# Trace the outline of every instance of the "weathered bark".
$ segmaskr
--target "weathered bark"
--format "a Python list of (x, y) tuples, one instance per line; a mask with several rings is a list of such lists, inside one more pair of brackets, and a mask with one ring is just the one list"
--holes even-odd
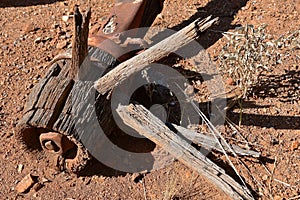
[[(67, 106), (66, 101), (71, 93), (74, 85), (74, 81), (68, 78), (70, 62), (62, 61), (53, 65), (43, 80), (37, 85), (35, 87), (31, 93), (25, 107), (25, 113), (22, 118), (18, 123), (17, 138), (24, 144), (26, 148), (32, 149), (41, 148), (39, 140), (39, 135), (43, 133), (54, 132), (60, 133), (77, 145), (77, 151), (68, 153), (72, 154), (72, 158), (68, 159), (62, 166), (55, 166), (61, 168), (66, 168), (71, 171), (76, 172), (82, 170), (90, 156), (87, 151), (75, 137), (72, 121), (68, 120), (68, 119), (72, 118), (71, 113), (63, 112)], [(61, 123), (61, 126), (54, 125), (60, 121), (67, 121), (67, 123)]]
[(167, 38), (155, 45), (138, 55), (122, 63), (116, 67), (104, 76), (95, 82), (95, 87), (100, 94), (104, 95), (119, 84), (120, 84), (127, 78), (131, 75), (141, 70), (151, 63), (159, 60), (167, 56), (171, 53), (188, 44), (192, 41), (196, 39), (200, 34), (206, 30), (219, 19), (216, 18), (210, 21), (210, 17), (203, 20), (197, 20), (192, 23), (188, 26), (176, 33)]
[[(77, 135), (77, 132), (75, 128), (77, 116), (81, 110), (85, 109), (81, 103), (82, 99), (73, 97), (80, 97), (81, 93), (86, 92), (78, 90), (77, 85), (82, 83), (79, 81), (75, 82), (80, 68), (88, 54), (88, 45), (87, 41), (88, 37), (88, 28), (91, 15), (90, 8), (83, 16), (76, 5), (74, 12), (74, 19), (75, 23), (74, 28), (72, 55), (71, 60), (63, 57), (61, 60), (56, 60), (46, 75), (34, 88), (31, 92), (25, 106), (23, 118), (19, 121), (17, 131), (17, 138), (28, 148), (42, 148), (39, 139), (41, 134), (45, 135), (47, 133), (59, 133), (63, 135), (63, 139), (60, 141), (71, 141), (77, 146), (71, 150), (64, 152), (59, 151), (62, 155), (55, 154), (60, 163), (55, 163), (62, 166), (55, 166), (61, 169), (67, 169), (70, 171), (77, 172), (83, 169), (87, 162), (91, 157), (83, 146)], [(74, 103), (81, 105), (74, 112)], [(98, 49), (94, 48), (90, 48), (90, 53), (92, 54)], [(97, 56), (101, 62), (101, 53)], [(81, 96), (86, 96), (83, 93)], [(60, 161), (63, 158), (63, 162)]]
[(131, 105), (127, 106), (119, 106), (117, 110), (118, 113), (124, 122), (126, 124), (134, 129), (138, 132), (154, 142), (168, 152), (189, 167), (204, 176), (233, 199), (254, 199), (251, 194), (249, 190), (245, 187), (241, 185), (231, 177), (221, 168), (214, 163), (193, 147), (184, 139), (173, 132), (166, 126), (156, 117), (141, 105)]

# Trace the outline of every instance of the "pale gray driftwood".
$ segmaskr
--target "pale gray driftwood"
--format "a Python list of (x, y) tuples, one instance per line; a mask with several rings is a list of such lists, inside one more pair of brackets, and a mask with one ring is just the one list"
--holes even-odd
[(141, 134), (154, 142), (163, 148), (175, 157), (180, 161), (192, 169), (196, 171), (205, 177), (223, 191), (229, 196), (234, 199), (254, 199), (251, 194), (249, 190), (245, 187), (241, 185), (226, 173), (222, 168), (218, 166), (210, 160), (199, 151), (193, 147), (185, 140), (181, 137), (170, 130), (165, 124), (146, 109), (140, 105), (131, 105), (127, 106), (120, 106), (116, 109), (118, 113), (124, 122), (126, 124), (134, 129)]
[(170, 53), (175, 52), (182, 47), (188, 44), (192, 41), (196, 39), (200, 34), (206, 30), (219, 19), (216, 18), (211, 21), (209, 16), (203, 20), (198, 19), (185, 28), (165, 39), (150, 48), (138, 55), (120, 64), (112, 70), (102, 77), (96, 81), (94, 86), (99, 93), (103, 95), (105, 94), (115, 87), (120, 84), (131, 75), (141, 70), (150, 64), (163, 58), (169, 55)]
[[(205, 148), (209, 150), (212, 149), (219, 152), (223, 153), (223, 151), (222, 149), (215, 140), (216, 139), (212, 136), (206, 135), (202, 133), (196, 132), (174, 124), (172, 124), (175, 128), (181, 134), (186, 138), (190, 140), (194, 143), (200, 145)], [(231, 147), (237, 155), (244, 156), (246, 156), (258, 158), (262, 155), (259, 152), (251, 150), (244, 149), (236, 145), (231, 145)], [(228, 146), (222, 143), (225, 143), (221, 141), (221, 142), (223, 145), (223, 147), (227, 153), (231, 153), (231, 150), (227, 147)]]

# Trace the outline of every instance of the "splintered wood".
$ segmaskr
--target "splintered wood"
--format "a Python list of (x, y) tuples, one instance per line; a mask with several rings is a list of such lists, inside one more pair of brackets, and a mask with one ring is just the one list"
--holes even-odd
[(230, 176), (222, 169), (205, 156), (199, 151), (193, 147), (183, 138), (173, 132), (159, 119), (141, 105), (120, 106), (116, 109), (118, 113), (126, 125), (130, 126), (142, 135), (146, 137), (154, 142), (163, 148), (175, 157), (180, 161), (192, 169), (196, 171), (205, 177), (213, 183), (220, 189), (234, 199), (254, 199), (248, 189), (240, 184)]
[(89, 25), (89, 21), (91, 17), (91, 11), (90, 7), (84, 15), (83, 16), (80, 12), (78, 6), (75, 6), (74, 11), (74, 34), (72, 44), (72, 48), (71, 69), (70, 78), (76, 78), (77, 75), (79, 71), (80, 66), (88, 56), (88, 41)]
[(188, 44), (197, 38), (202, 33), (206, 30), (218, 20), (218, 17), (210, 21), (210, 17), (205, 18), (207, 19), (202, 20), (198, 19), (185, 28), (165, 39), (138, 55), (124, 62), (119, 65), (95, 82), (95, 87), (98, 92), (103, 95), (105, 94), (122, 82), (131, 75), (141, 70), (151, 63), (159, 60), (169, 55), (170, 53), (175, 52), (182, 47)]

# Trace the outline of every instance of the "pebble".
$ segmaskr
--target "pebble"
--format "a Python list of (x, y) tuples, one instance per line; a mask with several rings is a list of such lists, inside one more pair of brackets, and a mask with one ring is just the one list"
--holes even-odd
[(298, 141), (293, 141), (291, 145), (291, 150), (294, 151), (298, 149), (300, 144), (299, 143)]
[(16, 186), (15, 189), (18, 193), (23, 193), (29, 189), (34, 185), (35, 181), (34, 182), (33, 178), (31, 174), (26, 175)]
[(42, 184), (38, 182), (39, 183), (35, 183), (32, 188), (34, 192), (36, 192), (40, 190), (43, 186)]
[(268, 179), (268, 175), (264, 175), (262, 178), (263, 181), (267, 181)]
[(194, 87), (190, 85), (188, 85), (184, 91), (187, 95), (192, 95), (194, 92)]
[(28, 23), (24, 28), (23, 32), (25, 33), (23, 34), (26, 34), (37, 30), (38, 28), (33, 25), (32, 23)]
[(34, 43), (38, 43), (42, 42), (42, 38), (40, 37), (39, 37), (35, 39), (34, 42)]
[(62, 49), (66, 47), (67, 45), (67, 41), (61, 41), (63, 42), (59, 42), (56, 46), (57, 49)]
[(72, 36), (72, 34), (68, 32), (67, 32), (65, 36), (67, 38), (71, 38)]
[(235, 83), (233, 78), (230, 78), (226, 79), (226, 84), (229, 85), (234, 85), (234, 83)]
[(24, 165), (23, 164), (19, 164), (17, 168), (17, 170), (20, 174), (21, 173), (24, 167)]
[(16, 109), (17, 112), (21, 112), (24, 108), (24, 106), (17, 106)]
[(45, 178), (41, 178), (40, 182), (41, 181), (43, 183), (51, 182), (51, 181)]
[(52, 26), (53, 29), (55, 29), (59, 28), (59, 24), (58, 23), (54, 23)]
[(66, 16), (62, 16), (62, 20), (65, 22), (67, 22), (69, 18), (69, 16), (65, 15)]
[(274, 195), (274, 200), (282, 200), (283, 198), (277, 195), (275, 197)]
[(3, 46), (2, 47), (3, 50), (8, 50), (8, 46), (5, 45)]

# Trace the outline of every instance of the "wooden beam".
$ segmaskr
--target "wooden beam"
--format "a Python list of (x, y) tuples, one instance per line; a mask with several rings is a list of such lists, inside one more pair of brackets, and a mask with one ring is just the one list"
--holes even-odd
[(213, 24), (219, 19), (216, 18), (211, 21), (209, 16), (203, 20), (198, 19), (183, 29), (160, 42), (138, 55), (120, 64), (112, 70), (102, 77), (96, 81), (94, 86), (99, 93), (103, 95), (107, 93), (112, 89), (122, 82), (131, 75), (141, 70), (151, 63), (159, 60), (169, 55), (170, 53), (175, 52), (182, 47), (199, 37), (199, 34), (203, 32), (209, 28)]
[(196, 171), (205, 177), (209, 180), (233, 199), (254, 199), (248, 189), (240, 184), (226, 173), (223, 169), (214, 163), (205, 156), (199, 151), (193, 147), (184, 139), (170, 130), (165, 124), (146, 109), (141, 105), (132, 105), (127, 106), (123, 106), (119, 105), (117, 111), (124, 123), (134, 129), (142, 135), (146, 137), (160, 146), (175, 157), (180, 161), (192, 169)]

